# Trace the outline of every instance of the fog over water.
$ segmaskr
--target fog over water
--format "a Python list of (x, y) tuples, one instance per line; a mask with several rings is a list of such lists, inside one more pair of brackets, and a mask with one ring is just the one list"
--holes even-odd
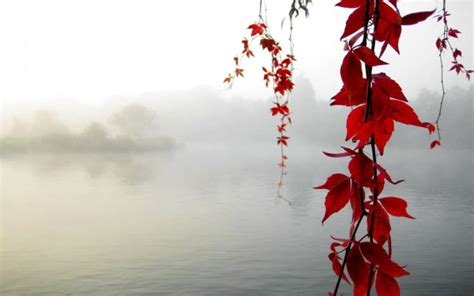
[[(2, 151), (22, 150), (29, 145), (31, 149), (45, 151), (52, 149), (70, 151), (142, 151), (167, 148), (194, 143), (214, 145), (254, 145), (273, 142), (276, 136), (275, 130), (278, 118), (272, 118), (269, 110), (272, 106), (272, 99), (262, 100), (251, 100), (239, 97), (223, 98), (222, 93), (206, 87), (201, 87), (188, 90), (151, 93), (132, 98), (116, 98), (98, 107), (64, 102), (57, 104), (11, 108), (3, 113), (1, 135)], [(296, 86), (291, 103), (294, 124), (289, 128), (291, 142), (332, 146), (341, 146), (345, 136), (345, 119), (349, 109), (342, 107), (330, 107), (327, 100), (318, 99), (312, 84), (302, 76), (296, 80)], [(472, 149), (472, 108), (473, 87), (466, 89), (454, 88), (449, 90), (441, 119), (442, 145), (446, 148)], [(394, 146), (424, 148), (435, 138), (423, 129), (397, 124), (392, 141)], [(422, 121), (434, 121), (438, 113), (440, 94), (423, 89), (416, 98), (409, 98)]]
[[(299, 77), (292, 97), (293, 125), (289, 128), (288, 171), (282, 193), (291, 205), (276, 197), (279, 150), (275, 143), (277, 119), (270, 115), (272, 100), (250, 100), (242, 98), (222, 98), (220, 92), (205, 87), (188, 90), (151, 93), (132, 98), (117, 98), (98, 107), (69, 104), (20, 107), (3, 114), (0, 142), (1, 222), (0, 295), (109, 295), (119, 293), (139, 295), (323, 295), (333, 288), (335, 281), (328, 259), (330, 236), (344, 237), (350, 215), (346, 209), (321, 226), (325, 192), (311, 189), (333, 172), (347, 172), (345, 159), (332, 159), (322, 156), (322, 150), (336, 152), (344, 144), (346, 108), (329, 107), (327, 101), (316, 100), (317, 94), (307, 79)], [(405, 197), (414, 220), (392, 219), (395, 259), (406, 266), (412, 275), (400, 279), (404, 295), (470, 295), (474, 289), (471, 279), (474, 275), (472, 254), (473, 140), (472, 100), (473, 87), (466, 89), (454, 88), (449, 90), (442, 119), (442, 146), (431, 151), (428, 147), (434, 136), (419, 128), (396, 125), (394, 136), (380, 161), (395, 179), (406, 179), (402, 184), (385, 187), (384, 194)], [(422, 90), (416, 99), (411, 99), (422, 120), (433, 121), (436, 116), (440, 94)]]
[[(276, 197), (277, 168), (275, 164), (278, 154), (273, 144), (233, 149), (193, 145), (175, 151), (141, 154), (119, 153), (31, 154), (27, 155), (13, 154), (2, 157), (2, 228), (0, 266), (0, 294), (6, 295), (107, 295), (120, 293), (131, 295), (323, 295), (333, 287), (336, 280), (327, 257), (331, 235), (343, 238), (348, 228), (350, 213), (346, 210), (331, 218), (322, 226), (320, 222), (324, 211), (324, 192), (310, 189), (322, 182), (331, 172), (346, 172), (345, 162), (322, 157), (318, 146), (293, 147), (289, 149), (289, 167), (282, 193), (291, 205)], [(392, 218), (394, 259), (407, 267), (411, 275), (399, 280), (405, 295), (467, 295), (474, 289), (471, 279), (473, 274), (472, 249), (472, 150), (439, 150), (430, 152), (417, 150), (398, 150), (392, 158), (384, 157), (383, 163), (393, 177), (407, 180), (397, 186), (387, 186), (384, 194), (404, 197), (409, 203), (408, 210), (417, 220)], [(343, 292), (349, 293), (348, 287), (344, 285)]]

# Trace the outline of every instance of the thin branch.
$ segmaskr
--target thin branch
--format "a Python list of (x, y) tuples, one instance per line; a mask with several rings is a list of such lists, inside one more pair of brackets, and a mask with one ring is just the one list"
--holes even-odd
[[(333, 292), (333, 296), (337, 296), (337, 292), (338, 292), (341, 281), (344, 271), (345, 267), (347, 263), (347, 258), (350, 251), (357, 232), (360, 225), (363, 219), (366, 214), (364, 211), (359, 218), (353, 232), (351, 236), (351, 241), (350, 241), (348, 246), (346, 249), (343, 260), (340, 273), (339, 273), (337, 282)], [(362, 203), (363, 203), (363, 196), (364, 195), (360, 194), (360, 198)]]
[(438, 139), (440, 142), (441, 140), (440, 121), (440, 120), (442, 113), (443, 105), (446, 94), (444, 82), (444, 66), (442, 56), (442, 50), (441, 48), (439, 52), (440, 68), (440, 80), (442, 92), (437, 118), (435, 122), (437, 131)]
[[(374, 190), (374, 197), (370, 219), (371, 217), (371, 222), (368, 235), (371, 243), (373, 243), (373, 236), (375, 220), (376, 207), (378, 200), (378, 196), (377, 171), (377, 157), (375, 145), (376, 138), (374, 133), (372, 133), (370, 143), (372, 155), (372, 160), (374, 164), (373, 169)], [(370, 115), (373, 116), (372, 103), (371, 91), (371, 87), (372, 67), (368, 67), (368, 72), (367, 77), (370, 73), (370, 79), (368, 78), (368, 88), (367, 103), (366, 108), (370, 111), (365, 114), (370, 113)], [(379, 9), (378, 0), (375, 0), (374, 17), (374, 26), (373, 30), (375, 31), (377, 28), (379, 17)], [(374, 266), (371, 262), (370, 268), (368, 285), (367, 296), (371, 296), (370, 295), (372, 284), (372, 280), (374, 273)], [(371, 50), (375, 52), (376, 39), (372, 37), (371, 44)], [(370, 103), (370, 108), (368, 107)]]
[[(446, 94), (444, 80), (444, 67), (442, 55), (444, 46), (440, 46), (439, 49), (440, 72), (440, 80), (442, 92), (437, 118), (435, 122), (437, 131), (438, 139), (441, 142), (440, 120), (442, 113), (443, 105)], [(443, 15), (444, 30), (443, 31), (443, 43), (446, 39), (447, 40), (449, 41), (448, 36), (448, 26), (446, 16), (446, 0), (443, 0), (443, 7), (442, 11)], [(451, 49), (453, 52), (453, 49), (450, 43), (450, 42), (448, 42)]]

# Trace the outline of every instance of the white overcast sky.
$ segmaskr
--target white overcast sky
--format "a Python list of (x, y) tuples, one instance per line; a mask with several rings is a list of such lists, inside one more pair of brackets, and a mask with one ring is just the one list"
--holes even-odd
[[(164, 90), (187, 89), (204, 85), (223, 90), (222, 80), (233, 67), (232, 57), (242, 50), (240, 40), (247, 32), (246, 27), (258, 18), (258, 0), (219, 1), (201, 0), (160, 1), (156, 0), (0, 0), (0, 100), (6, 105), (62, 99), (79, 101), (85, 104), (96, 104), (115, 96), (137, 96), (143, 93)], [(349, 10), (334, 7), (336, 1), (314, 0), (309, 19), (297, 19), (294, 36), (297, 73), (312, 80), (318, 99), (329, 99), (340, 87), (339, 66), (343, 55), (342, 44), (339, 40)], [(380, 68), (399, 81), (409, 97), (415, 97), (421, 88), (439, 90), (439, 67), (435, 41), (442, 30), (441, 25), (429, 20), (419, 25), (404, 27), (400, 46), (402, 55), (389, 54), (384, 57), (391, 65)], [(461, 39), (453, 44), (462, 50), (464, 63), (472, 67), (473, 35), (473, 0), (448, 0), (448, 9), (452, 13), (451, 25), (462, 31)], [(257, 59), (244, 64), (246, 79), (237, 82), (230, 94), (255, 98), (267, 98), (271, 92), (264, 90), (260, 69), (264, 60)], [(267, 0), (268, 16), (272, 31), (286, 47), (287, 31), (280, 31), (280, 22), (286, 15), (291, 0)], [(430, 10), (441, 5), (441, 0), (412, 1), (407, 0), (400, 3), (402, 14), (420, 10)], [(456, 85), (466, 88), (473, 84), (449, 72), (447, 76), (447, 87)], [(263, 56), (261, 51), (255, 50), (258, 55)], [(445, 63), (451, 63), (448, 56)]]

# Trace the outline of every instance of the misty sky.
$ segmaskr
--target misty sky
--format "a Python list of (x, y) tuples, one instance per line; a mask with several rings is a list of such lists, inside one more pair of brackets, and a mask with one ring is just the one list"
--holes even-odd
[[(3, 106), (47, 102), (53, 100), (68, 100), (89, 104), (99, 104), (116, 96), (137, 96), (144, 93), (164, 90), (185, 89), (206, 85), (218, 90), (224, 90), (223, 79), (233, 68), (232, 57), (241, 51), (240, 41), (247, 32), (246, 27), (258, 18), (258, 0), (224, 1), (200, 0), (167, 1), (97, 0), (70, 1), (58, 0), (16, 0), (0, 1), (0, 99)], [(340, 88), (339, 66), (343, 56), (342, 43), (339, 38), (350, 10), (333, 7), (336, 1), (315, 0), (309, 19), (298, 18), (294, 34), (297, 74), (308, 78), (314, 86), (317, 98), (326, 100)], [(404, 27), (400, 46), (402, 55), (386, 54), (385, 60), (394, 65), (379, 67), (400, 82), (408, 97), (416, 97), (421, 89), (439, 90), (439, 68), (437, 51), (433, 43), (442, 31), (442, 25), (430, 20), (419, 25)], [(473, 4), (471, 0), (450, 1), (447, 6), (452, 14), (450, 21), (452, 26), (462, 31), (461, 39), (452, 44), (462, 50), (464, 65), (472, 67), (473, 36), (472, 26)], [(243, 65), (247, 78), (236, 83), (232, 92), (222, 92), (224, 96), (241, 96), (255, 98), (267, 98), (272, 92), (265, 90), (261, 78), (260, 67), (264, 61), (257, 59)], [(288, 27), (280, 28), (281, 21), (287, 14), (290, 1), (267, 0), (269, 22), (273, 33), (287, 47)], [(401, 1), (401, 15), (420, 10), (430, 10), (441, 5), (441, 0)], [(446, 79), (449, 87), (457, 85), (466, 88), (473, 84), (449, 72)], [(262, 51), (256, 50), (257, 56), (263, 56)], [(446, 63), (451, 63), (447, 56)]]

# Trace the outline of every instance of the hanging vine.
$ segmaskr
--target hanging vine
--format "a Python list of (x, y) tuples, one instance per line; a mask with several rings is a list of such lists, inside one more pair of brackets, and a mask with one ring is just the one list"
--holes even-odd
[[(392, 245), (390, 216), (412, 218), (407, 211), (407, 203), (402, 197), (382, 196), (385, 182), (395, 185), (401, 182), (392, 180), (387, 171), (379, 163), (378, 157), (382, 156), (395, 128), (395, 122), (426, 128), (431, 134), (436, 129), (431, 123), (421, 122), (415, 112), (410, 106), (398, 83), (383, 72), (373, 73), (377, 67), (388, 64), (381, 59), (388, 46), (399, 53), (398, 43), (402, 30), (402, 26), (413, 25), (428, 18), (434, 11), (419, 12), (401, 16), (395, 0), (343, 0), (336, 5), (344, 8), (353, 9), (347, 20), (341, 39), (345, 40), (345, 48), (347, 52), (343, 60), (340, 71), (343, 87), (331, 100), (331, 106), (345, 106), (351, 108), (346, 121), (347, 130), (346, 139), (355, 143), (354, 149), (343, 147), (343, 153), (324, 153), (330, 157), (346, 157), (350, 159), (348, 165), (349, 175), (338, 173), (329, 176), (324, 184), (314, 188), (329, 190), (325, 202), (326, 211), (322, 221), (324, 223), (332, 215), (350, 204), (352, 211), (352, 220), (347, 238), (340, 239), (335, 238), (331, 245), (329, 257), (334, 271), (338, 277), (334, 290), (328, 295), (337, 295), (342, 280), (353, 285), (353, 295), (370, 295), (374, 283), (378, 295), (400, 295), (400, 290), (396, 278), (410, 274), (406, 270), (392, 259)], [(366, 221), (366, 231), (359, 234), (363, 220)], [(344, 253), (341, 264), (340, 253)], [(380, 49), (375, 48), (380, 43)], [(368, 146), (369, 152), (364, 151)]]
[(466, 79), (470, 80), (471, 75), (474, 71), (466, 68), (460, 61), (462, 57), (462, 52), (460, 49), (453, 47), (451, 40), (459, 38), (461, 31), (449, 26), (448, 21), (450, 14), (447, 10), (446, 4), (446, 0), (443, 0), (443, 6), (438, 15), (435, 16), (436, 20), (443, 23), (443, 33), (436, 39), (435, 45), (439, 52), (440, 72), (441, 96), (437, 117), (435, 121), (438, 138), (431, 143), (431, 148), (441, 145), (441, 139), (440, 118), (441, 120), (443, 106), (446, 94), (446, 90), (444, 80), (444, 69), (443, 54), (446, 50), (450, 51), (452, 58), (451, 65), (449, 71), (454, 71), (458, 74), (465, 74)]
[[(348, 158), (347, 173), (335, 173), (329, 176), (323, 184), (313, 188), (328, 190), (325, 200), (325, 213), (322, 219), (323, 224), (333, 215), (349, 205), (353, 212), (347, 238), (333, 238), (328, 256), (337, 279), (334, 289), (329, 295), (337, 296), (343, 280), (352, 286), (354, 296), (370, 295), (374, 289), (378, 295), (400, 295), (400, 288), (396, 279), (409, 274), (405, 267), (394, 261), (392, 248), (391, 221), (393, 217), (415, 218), (407, 212), (408, 204), (403, 197), (384, 195), (384, 186), (400, 184), (403, 180), (393, 180), (380, 161), (395, 129), (395, 122), (424, 128), (431, 134), (437, 130), (434, 124), (421, 121), (409, 103), (400, 85), (384, 72), (375, 70), (388, 63), (382, 59), (388, 47), (400, 54), (399, 44), (402, 28), (420, 23), (433, 15), (436, 10), (424, 11), (401, 15), (397, 0), (341, 0), (335, 5), (352, 11), (348, 17), (341, 38), (345, 44), (344, 48), (346, 52), (340, 68), (342, 87), (338, 93), (331, 98), (330, 105), (350, 107), (346, 122), (346, 140), (354, 144), (352, 148), (342, 146), (342, 152), (333, 153), (323, 152), (326, 156), (334, 158)], [(294, 85), (292, 80), (294, 56), (292, 51), (287, 55), (282, 54), (282, 49), (269, 32), (266, 17), (262, 17), (262, 1), (260, 1), (259, 21), (250, 25), (250, 39), (244, 38), (242, 56), (234, 58), (236, 69), (223, 81), (232, 86), (235, 78), (244, 75), (240, 65), (242, 58), (254, 57), (251, 45), (256, 39), (264, 51), (270, 54), (270, 67), (262, 67), (266, 86), (272, 85), (275, 98), (271, 112), (273, 116), (279, 116), (277, 144), (281, 147), (281, 176), (279, 184), (281, 189), (287, 158), (283, 150), (288, 144), (287, 127), (291, 122), (288, 96)], [(440, 54), (443, 95), (438, 118), (435, 123), (438, 128), (438, 139), (431, 143), (431, 149), (440, 144), (439, 121), (445, 93), (444, 89), (442, 52), (449, 47), (453, 56), (453, 65), (450, 70), (465, 74), (468, 79), (473, 71), (465, 69), (458, 59), (463, 55), (460, 50), (451, 46), (450, 38), (457, 38), (461, 31), (448, 27), (446, 5), (444, 0), (442, 12), (436, 18), (444, 23), (444, 34), (435, 42)], [(290, 44), (292, 49), (291, 35), (293, 26), (292, 18), (303, 12), (307, 15), (309, 0), (292, 0), (290, 11)]]
[[(251, 46), (254, 42), (258, 42), (264, 52), (269, 54), (270, 65), (262, 66), (263, 77), (266, 87), (272, 86), (274, 97), (273, 105), (270, 109), (272, 116), (279, 116), (279, 122), (276, 127), (278, 134), (276, 141), (280, 149), (280, 159), (278, 163), (280, 170), (280, 175), (277, 184), (277, 196), (289, 202), (281, 194), (281, 189), (284, 184), (283, 182), (286, 171), (288, 157), (285, 152), (285, 147), (287, 147), (290, 138), (287, 133), (288, 126), (292, 123), (289, 103), (290, 93), (294, 87), (293, 76), (293, 64), (295, 60), (293, 53), (292, 39), (291, 35), (292, 25), (290, 29), (290, 52), (286, 54), (282, 52), (282, 47), (271, 34), (266, 19), (266, 9), (264, 1), (260, 1), (259, 17), (258, 21), (248, 26), (250, 33), (250, 38), (245, 37), (241, 42), (243, 46), (240, 56), (234, 57), (235, 67), (234, 72), (229, 74), (224, 80), (231, 88), (236, 78), (240, 77), (244, 77), (244, 70), (241, 66), (242, 59), (254, 57), (254, 52)], [(294, 16), (290, 13), (290, 22)], [(297, 12), (299, 8), (295, 8)]]

